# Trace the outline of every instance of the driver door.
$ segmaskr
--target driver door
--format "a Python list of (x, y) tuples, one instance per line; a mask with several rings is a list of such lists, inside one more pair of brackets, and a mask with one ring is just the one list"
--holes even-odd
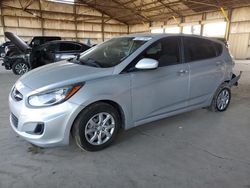
[(147, 49), (137, 58), (135, 63), (144, 58), (151, 58), (159, 61), (159, 67), (154, 70), (135, 70), (130, 72), (132, 89), (131, 88), (132, 95), (132, 99), (133, 117), (135, 122), (136, 122), (152, 117), (183, 109), (187, 107), (188, 94), (189, 86), (189, 68), (187, 64), (183, 64), (181, 59), (181, 50), (180, 46), (181, 42), (180, 37), (167, 37), (158, 41), (152, 45)]

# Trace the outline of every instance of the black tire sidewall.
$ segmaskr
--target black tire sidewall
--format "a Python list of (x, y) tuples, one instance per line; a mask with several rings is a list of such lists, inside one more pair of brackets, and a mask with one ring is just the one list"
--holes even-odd
[[(121, 120), (119, 114), (116, 109), (112, 106), (108, 104), (104, 103), (98, 103), (90, 106), (83, 110), (78, 116), (73, 126), (73, 135), (77, 145), (82, 149), (89, 151), (96, 151), (104, 149), (112, 143), (117, 135), (118, 132), (121, 125)], [(85, 128), (89, 119), (93, 117), (95, 115), (102, 112), (104, 112), (108, 113), (113, 116), (115, 123), (115, 129), (113, 133), (111, 138), (108, 141), (101, 145), (93, 145), (88, 142), (85, 137)]]
[[(217, 93), (215, 100), (215, 105), (216, 111), (222, 112), (223, 111), (227, 110), (228, 107), (231, 101), (231, 92), (230, 87), (223, 86), (223, 87), (220, 88), (220, 89)], [(223, 90), (227, 90), (229, 94), (229, 101), (225, 108), (221, 110), (218, 108), (218, 106), (217, 101), (218, 97)]]

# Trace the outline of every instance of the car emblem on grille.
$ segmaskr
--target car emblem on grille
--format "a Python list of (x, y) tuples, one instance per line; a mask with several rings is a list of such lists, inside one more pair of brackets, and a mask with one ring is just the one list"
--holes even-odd
[(21, 101), (23, 99), (23, 95), (15, 88), (14, 87), (12, 94), (13, 98), (17, 101)]

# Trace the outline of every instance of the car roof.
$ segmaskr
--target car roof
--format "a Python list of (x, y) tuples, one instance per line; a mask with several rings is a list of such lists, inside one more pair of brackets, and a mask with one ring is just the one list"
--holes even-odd
[(42, 47), (54, 44), (66, 43), (77, 44), (83, 46), (85, 46), (90, 47), (88, 45), (78, 42), (74, 41), (60, 40), (55, 40), (47, 42), (39, 47), (40, 48), (41, 47), (42, 49)]
[(33, 39), (36, 38), (62, 38), (59, 36), (37, 36), (33, 37)]
[(207, 39), (208, 40), (217, 42), (221, 44), (225, 44), (222, 41), (217, 38), (213, 38), (199, 35), (191, 34), (169, 33), (140, 33), (138, 34), (132, 34), (121, 36), (116, 37), (116, 38), (123, 37), (149, 37), (155, 39), (159, 39), (171, 36), (175, 36), (190, 37), (194, 37), (203, 39)]
[(179, 34), (175, 33), (158, 33), (160, 34), (156, 33), (141, 33), (137, 34), (130, 34), (125, 36), (138, 37), (148, 37), (157, 38), (161, 38), (171, 36), (178, 36), (193, 37), (197, 37), (202, 38), (211, 39), (211, 38), (204, 36), (197, 35), (193, 34), (184, 34), (180, 33), (182, 34), (177, 33)]

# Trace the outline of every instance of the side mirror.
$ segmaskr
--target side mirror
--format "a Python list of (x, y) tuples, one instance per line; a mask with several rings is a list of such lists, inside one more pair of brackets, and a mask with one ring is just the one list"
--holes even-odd
[(135, 66), (135, 68), (143, 70), (147, 70), (159, 68), (158, 67), (159, 62), (156, 60), (149, 58), (144, 58), (140, 60)]

